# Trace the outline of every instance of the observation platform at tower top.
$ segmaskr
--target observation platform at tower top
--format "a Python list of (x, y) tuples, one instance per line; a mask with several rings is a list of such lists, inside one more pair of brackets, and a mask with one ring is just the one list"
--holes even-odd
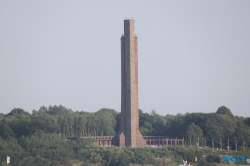
[[(181, 138), (176, 138), (164, 136), (143, 136), (143, 140), (144, 138), (146, 141), (146, 147), (159, 147), (176, 146), (184, 146), (185, 143), (184, 138), (180, 139)], [(114, 144), (113, 143), (112, 139), (113, 141), (114, 136), (84, 136), (78, 138), (87, 139), (92, 139), (96, 142), (95, 143), (101, 146), (118, 146)], [(76, 137), (72, 138), (68, 138), (65, 140), (69, 141), (73, 141), (77, 139)]]

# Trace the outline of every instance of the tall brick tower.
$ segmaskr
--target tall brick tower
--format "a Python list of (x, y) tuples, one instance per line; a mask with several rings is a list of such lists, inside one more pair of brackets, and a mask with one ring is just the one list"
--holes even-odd
[(124, 37), (122, 34), (121, 41), (121, 119), (119, 132), (117, 134), (114, 139), (114, 143), (119, 145), (121, 147), (142, 147), (146, 146), (146, 140), (143, 139), (141, 134), (139, 130), (139, 122), (138, 99), (138, 43), (138, 39), (135, 34), (134, 27), (134, 19), (125, 19), (124, 22)]

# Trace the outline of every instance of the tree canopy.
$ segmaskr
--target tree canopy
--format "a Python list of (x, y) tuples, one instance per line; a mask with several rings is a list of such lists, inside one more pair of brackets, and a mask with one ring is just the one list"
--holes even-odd
[(218, 114), (222, 114), (227, 115), (233, 117), (233, 115), (229, 108), (226, 107), (226, 106), (222, 106), (218, 108), (216, 113)]
[[(34, 110), (30, 113), (20, 108), (16, 108), (12, 110), (7, 114), (0, 114), (0, 166), (3, 160), (7, 155), (11, 156), (11, 161), (13, 165), (21, 166), (24, 165), (46, 165), (57, 165), (70, 166), (75, 159), (82, 165), (89, 165), (93, 164), (100, 165), (120, 165), (139, 164), (144, 165), (148, 164), (155, 165), (159, 164), (155, 158), (159, 157), (172, 157), (173, 161), (181, 155), (192, 162), (194, 155), (201, 155), (200, 153), (191, 149), (188, 150), (180, 148), (169, 147), (165, 150), (150, 148), (124, 148), (108, 147), (104, 148), (96, 145), (92, 139), (80, 139), (84, 136), (114, 136), (119, 129), (121, 114), (114, 109), (102, 108), (96, 112), (74, 111), (63, 106), (58, 106), (51, 106), (47, 107), (43, 106), (38, 110)], [(250, 118), (234, 116), (227, 107), (222, 106), (214, 113), (191, 113), (172, 115), (159, 115), (155, 109), (149, 113), (139, 110), (139, 125), (142, 135), (153, 136), (166, 136), (176, 138), (184, 138), (188, 148), (197, 147), (197, 144), (202, 147), (206, 146), (211, 147), (213, 142), (215, 147), (221, 147), (225, 150), (229, 139), (230, 148), (234, 150), (237, 142), (238, 149), (250, 148)], [(210, 156), (209, 161), (217, 161), (214, 156)], [(70, 137), (74, 137), (76, 141), (66, 141)]]

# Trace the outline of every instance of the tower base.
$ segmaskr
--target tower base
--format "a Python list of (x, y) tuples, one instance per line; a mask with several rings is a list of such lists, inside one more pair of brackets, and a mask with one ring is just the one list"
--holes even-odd
[[(125, 132), (120, 132), (122, 133), (118, 133), (112, 140), (112, 145), (122, 147), (132, 147), (131, 145), (127, 144), (126, 143), (126, 137), (124, 133)], [(141, 131), (136, 132), (138, 133), (136, 137), (136, 147), (146, 147), (146, 141), (142, 136), (140, 132)]]

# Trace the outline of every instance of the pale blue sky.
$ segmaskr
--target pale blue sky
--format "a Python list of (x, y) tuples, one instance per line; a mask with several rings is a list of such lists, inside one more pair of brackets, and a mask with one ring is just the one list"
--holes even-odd
[(40, 1), (26, 0), (0, 0), (0, 113), (8, 113), (14, 108), (21, 108), (30, 112), (34, 109), (38, 110), (41, 106), (62, 105), (73, 110), (94, 112), (102, 108), (110, 108), (120, 111), (120, 37), (123, 32), (123, 20), (127, 17), (133, 17), (135, 21), (135, 29), (138, 37), (139, 59), (139, 107), (145, 112), (151, 112), (152, 108), (161, 115), (191, 112), (214, 112), (222, 105), (228, 106), (234, 115), (250, 117), (250, 0), (225, 0), (183, 1), (175, 0), (169, 1), (165, 0), (151, 1), (145, 0), (109, 1), (55, 0), (51, 1), (47, 0)]

